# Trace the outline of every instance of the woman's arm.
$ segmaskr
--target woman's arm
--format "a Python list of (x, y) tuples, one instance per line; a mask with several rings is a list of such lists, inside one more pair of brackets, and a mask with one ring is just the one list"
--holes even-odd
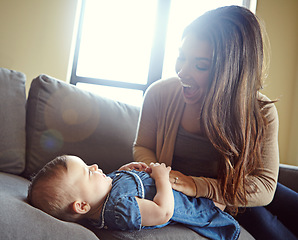
[(136, 138), (133, 147), (133, 156), (135, 161), (140, 162), (144, 162), (148, 164), (148, 165), (152, 162), (157, 162), (156, 155), (156, 147), (157, 125), (157, 112), (156, 107), (157, 101), (157, 96), (155, 96), (155, 90), (157, 88), (151, 85), (146, 92), (144, 98), (142, 107), (140, 113), (137, 130)]
[(150, 149), (146, 147), (139, 145), (136, 143), (133, 148), (133, 152), (134, 158), (137, 162), (142, 162), (147, 164), (148, 165), (153, 162), (154, 163), (158, 162), (157, 161), (155, 153)]
[(148, 163), (153, 162), (162, 162), (169, 166), (171, 165), (171, 160), (173, 156), (175, 141), (180, 121), (183, 111), (185, 103), (184, 103), (180, 80), (177, 78), (169, 78), (171, 79), (160, 80), (150, 85), (145, 94), (138, 124), (138, 128), (133, 150), (134, 160)]
[(165, 164), (151, 163), (150, 166), (152, 170), (151, 177), (154, 178), (156, 186), (156, 194), (153, 201), (142, 199), (136, 197), (139, 206), (141, 217), (142, 226), (149, 226), (160, 225), (165, 223), (169, 221), (173, 215), (174, 211), (174, 198), (171, 185), (169, 179), (169, 173), (171, 169), (170, 167), (166, 167)]

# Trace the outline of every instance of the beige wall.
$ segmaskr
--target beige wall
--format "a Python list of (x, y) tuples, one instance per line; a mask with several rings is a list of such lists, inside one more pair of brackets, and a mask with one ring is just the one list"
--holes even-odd
[(50, 75), (59, 79), (66, 80), (67, 74), (75, 16), (77, 4), (77, 0), (0, 0), (0, 29), (1, 33), (0, 42), (0, 66), (23, 72), (27, 75), (27, 82), (26, 86), (28, 91), (32, 79), (42, 73)]
[[(73, 30), (77, 4), (78, 0), (0, 0), (0, 27), (1, 31), (0, 44), (0, 66), (24, 72), (27, 76), (27, 82), (26, 86), (28, 91), (31, 80), (39, 74), (44, 73), (62, 80), (68, 81), (68, 67), (70, 56)], [(272, 54), (271, 65), (269, 73), (269, 77), (264, 93), (273, 99), (280, 98), (280, 101), (276, 104), (279, 112), (280, 122), (280, 131), (279, 138), (281, 162), (298, 165), (298, 71), (298, 0), (259, 0), (257, 4), (257, 15), (265, 21), (269, 37), (271, 42)]]
[(294, 94), (293, 99), (294, 103), (293, 104), (291, 122), (289, 138), (289, 145), (287, 158), (288, 160), (288, 164), (298, 165), (298, 62), (297, 60), (296, 69), (296, 73), (295, 86), (293, 86), (293, 90)]
[(279, 114), (280, 125), (279, 134), (280, 158), (283, 163), (293, 164), (298, 165), (298, 130), (297, 126), (298, 122), (298, 74), (297, 70), (298, 62), (298, 0), (259, 0), (257, 4), (257, 9), (256, 14), (265, 22), (267, 31), (271, 45), (271, 59), (269, 72), (269, 76), (266, 82), (265, 88), (263, 92), (272, 99), (278, 98), (281, 100), (276, 104)]

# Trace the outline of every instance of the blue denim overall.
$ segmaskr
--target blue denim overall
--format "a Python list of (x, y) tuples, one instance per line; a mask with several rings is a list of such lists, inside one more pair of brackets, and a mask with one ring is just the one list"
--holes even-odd
[(163, 227), (169, 224), (180, 223), (206, 237), (212, 239), (237, 239), (240, 233), (240, 227), (238, 223), (233, 217), (217, 208), (211, 200), (204, 198), (195, 198), (189, 197), (177, 191), (173, 190), (175, 204), (174, 213), (170, 221), (165, 224), (156, 226), (146, 227), (141, 226), (141, 217), (138, 205), (135, 197), (144, 198), (152, 201), (156, 193), (155, 182), (146, 172), (133, 171), (117, 171), (107, 175), (113, 179), (112, 188), (104, 204), (101, 215), (101, 219), (97, 222), (91, 221), (92, 225), (101, 228), (113, 230), (134, 230), (158, 228)]

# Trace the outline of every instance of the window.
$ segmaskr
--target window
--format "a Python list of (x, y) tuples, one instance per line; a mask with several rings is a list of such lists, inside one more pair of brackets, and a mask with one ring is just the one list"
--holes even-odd
[(194, 19), (206, 11), (225, 5), (243, 5), (255, 11), (255, 6), (250, 6), (252, 1), (234, 0), (210, 0), (206, 1), (192, 0), (82, 0), (80, 17), (70, 83), (82, 88), (116, 100), (139, 106), (141, 105), (143, 93), (151, 83), (159, 79), (175, 75), (174, 68), (183, 28)]

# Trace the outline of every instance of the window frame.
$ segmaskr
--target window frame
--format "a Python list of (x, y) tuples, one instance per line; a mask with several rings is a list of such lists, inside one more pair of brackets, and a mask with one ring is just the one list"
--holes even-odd
[[(83, 23), (85, 7), (87, 0), (81, 0), (80, 5), (80, 9), (78, 25), (75, 39), (75, 46), (72, 65), (70, 80), (70, 84), (76, 85), (78, 83), (83, 83), (99, 85), (121, 88), (133, 89), (138, 90), (142, 90), (143, 94), (150, 85), (154, 82), (162, 78), (163, 65), (165, 54), (166, 40), (167, 28), (169, 19), (171, 2), (173, 0), (158, 0), (157, 7), (157, 14), (154, 34), (149, 66), (147, 82), (146, 84), (131, 83), (127, 82), (111, 80), (104, 79), (98, 78), (94, 78), (79, 76), (76, 74), (81, 40)], [(243, 0), (242, 5), (250, 9), (256, 9), (256, 0)]]

